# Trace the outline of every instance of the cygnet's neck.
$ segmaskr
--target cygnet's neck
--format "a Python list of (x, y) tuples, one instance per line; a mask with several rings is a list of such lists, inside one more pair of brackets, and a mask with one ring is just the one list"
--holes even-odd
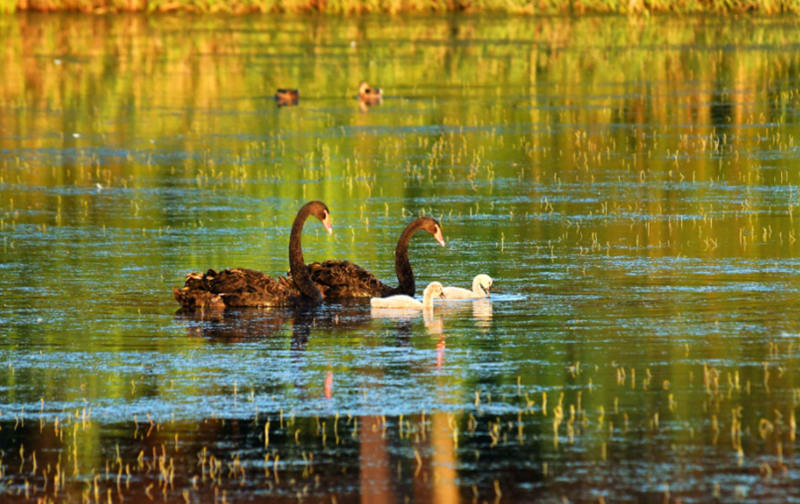
[(473, 294), (482, 297), (486, 294), (480, 284), (480, 280), (479, 276), (477, 276), (473, 279), (472, 286), (472, 290)]
[(423, 295), (423, 309), (433, 309), (433, 289), (426, 288)]

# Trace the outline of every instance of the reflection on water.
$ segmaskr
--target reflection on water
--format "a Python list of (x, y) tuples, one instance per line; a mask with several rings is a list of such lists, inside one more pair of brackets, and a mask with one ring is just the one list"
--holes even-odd
[[(485, 332), (491, 327), (493, 313), (492, 298), (481, 298), (483, 299), (460, 300), (452, 301), (448, 300), (437, 304), (437, 310), (442, 317), (451, 318), (462, 318), (471, 316), (475, 322), (475, 326), (481, 329)], [(514, 299), (514, 296), (505, 296), (504, 299)], [(501, 303), (505, 301), (498, 301)]]
[[(796, 19), (626, 18), (384, 18), (75, 16), (23, 14), (0, 18), (2, 80), (0, 93), (0, 500), (138, 501), (227, 502), (253, 500), (367, 502), (388, 501), (785, 502), (799, 499), (797, 440), (800, 245), (797, 225), (800, 37)], [(348, 258), (393, 283), (395, 239), (412, 215), (435, 215), (447, 236), (444, 250), (425, 240), (412, 240), (410, 258), (418, 284), (460, 285), (472, 272), (485, 272), (498, 281), (490, 299), (436, 302), (432, 312), (376, 314), (365, 301), (297, 310), (273, 309), (178, 315), (170, 290), (189, 271), (235, 266), (285, 272), (288, 228), (300, 203), (321, 199), (330, 207), (335, 235), (329, 239), (310, 227), (302, 236), (306, 261)], [(361, 79), (382, 85), (384, 102), (363, 112), (355, 92)], [(275, 89), (296, 85), (303, 97), (294, 107), (275, 106)]]
[(493, 313), (491, 299), (479, 299), (471, 301), (473, 318), (476, 320), (476, 326), (484, 330), (488, 330), (491, 326), (491, 322)]
[(345, 331), (355, 329), (366, 324), (370, 319), (368, 300), (354, 299), (320, 307), (296, 307), (242, 308), (206, 311), (191, 311), (180, 308), (175, 315), (178, 322), (186, 327), (187, 335), (194, 335), (221, 342), (237, 342), (282, 336), (287, 332), (291, 333), (292, 348), (303, 349), (315, 327), (331, 331)]

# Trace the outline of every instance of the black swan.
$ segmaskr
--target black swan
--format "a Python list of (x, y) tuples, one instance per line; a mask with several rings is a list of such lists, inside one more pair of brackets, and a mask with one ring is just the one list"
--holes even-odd
[(409, 242), (413, 234), (419, 230), (424, 230), (431, 234), (441, 246), (445, 245), (441, 228), (437, 220), (429, 217), (419, 217), (413, 221), (405, 228), (398, 241), (395, 252), (395, 268), (399, 283), (399, 287), (392, 287), (383, 283), (372, 274), (361, 267), (347, 261), (338, 261), (328, 260), (322, 263), (313, 263), (307, 267), (312, 281), (316, 284), (325, 299), (335, 299), (369, 297), (383, 297), (398, 294), (413, 296), (415, 292), (415, 284), (414, 275), (408, 257), (408, 250)]
[(329, 210), (323, 202), (312, 201), (302, 207), (295, 218), (291, 231), (289, 246), (289, 256), (291, 277), (274, 278), (266, 274), (253, 270), (241, 268), (226, 269), (220, 272), (210, 269), (204, 274), (194, 272), (187, 274), (183, 289), (173, 288), (174, 296), (184, 309), (192, 310), (221, 309), (229, 307), (278, 306), (290, 306), (306, 304), (319, 304), (322, 300), (322, 294), (310, 277), (302, 255), (301, 244), (301, 231), (308, 216), (313, 215), (319, 219), (329, 234), (332, 233)]

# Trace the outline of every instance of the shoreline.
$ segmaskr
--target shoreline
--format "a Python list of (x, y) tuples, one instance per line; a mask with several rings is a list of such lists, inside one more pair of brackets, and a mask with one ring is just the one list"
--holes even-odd
[(800, 0), (759, 1), (737, 0), (730, 1), (718, 0), (619, 0), (613, 1), (591, 0), (541, 0), (537, 1), (527, 0), (430, 0), (426, 2), (416, 2), (412, 0), (386, 0), (379, 2), (364, 0), (265, 0), (221, 1), (209, 0), (202, 2), (195, 0), (0, 0), (0, 13), (25, 12), (67, 12), (93, 14), (152, 13), (231, 14), (239, 15), (254, 14), (302, 14), (361, 15), (365, 14), (416, 15), (438, 15), (450, 13), (477, 14), (552, 15), (596, 15), (600, 14), (631, 15), (667, 14), (686, 15), (720, 14), (727, 15), (794, 15), (800, 13)]

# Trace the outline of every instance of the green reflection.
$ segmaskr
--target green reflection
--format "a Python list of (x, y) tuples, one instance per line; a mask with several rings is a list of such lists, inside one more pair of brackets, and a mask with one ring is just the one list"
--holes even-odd
[[(0, 87), (0, 200), (3, 418), (45, 405), (48, 415), (73, 415), (87, 405), (100, 411), (77, 443), (84, 476), (104, 465), (106, 414), (185, 414), (182, 423), (214, 416), (296, 413), (306, 432), (317, 428), (312, 416), (330, 405), (379, 425), (385, 413), (428, 414), (430, 438), (417, 447), (429, 478), (441, 478), (440, 499), (473, 498), (458, 477), (476, 456), (451, 434), (468, 431), (470, 414), (481, 418), (480, 445), (512, 446), (522, 424), (533, 479), (557, 468), (575, 481), (570, 462), (587, 461), (629, 483), (637, 477), (614, 474), (611, 464), (662, 463), (677, 447), (735, 462), (724, 470), (739, 475), (758, 472), (763, 462), (776, 472), (778, 452), (795, 441), (797, 300), (797, 97), (798, 29), (794, 20), (479, 18), (403, 19), (108, 17), (18, 15), (0, 19), (5, 77)], [(489, 273), (500, 288), (489, 313), (466, 304), (439, 310), (435, 319), (373, 320), (366, 310), (337, 308), (317, 313), (238, 314), (218, 320), (176, 318), (170, 291), (188, 271), (241, 265), (277, 274), (287, 271), (288, 227), (302, 201), (323, 199), (333, 211), (334, 237), (309, 224), (302, 238), (307, 261), (348, 257), (393, 284), (392, 249), (403, 226), (417, 213), (440, 217), (449, 247), (441, 250), (427, 237), (415, 237), (410, 255), (420, 287), (435, 279), (465, 287), (476, 273)], [(355, 433), (352, 451), (393, 464), (374, 473), (391, 480), (398, 469), (379, 427)], [(354, 89), (363, 78), (386, 90), (383, 105), (360, 111)], [(272, 98), (276, 88), (300, 87), (300, 105), (278, 108)], [(489, 473), (479, 479), (482, 498), (494, 498), (493, 481), (507, 472)], [(404, 452), (399, 482), (415, 472), (413, 448)], [(303, 459), (289, 431), (275, 448)], [(739, 462), (739, 427), (756, 458)], [(510, 460), (519, 453), (508, 449), (496, 458)], [(545, 490), (572, 495), (554, 483)]]

